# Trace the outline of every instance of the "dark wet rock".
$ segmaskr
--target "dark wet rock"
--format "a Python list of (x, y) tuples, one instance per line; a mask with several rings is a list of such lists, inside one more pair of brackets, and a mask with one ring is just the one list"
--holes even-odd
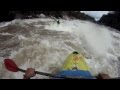
[(108, 15), (103, 15), (102, 18), (97, 22), (104, 25), (109, 26), (116, 29), (120, 31), (120, 12), (118, 11), (117, 11), (113, 13), (109, 13)]
[(85, 14), (80, 12), (81, 11), (9, 11), (5, 12), (1, 14), (0, 15), (0, 22), (6, 21), (10, 21), (14, 19), (24, 19), (35, 18), (39, 18), (39, 15), (42, 14), (43, 14), (47, 17), (64, 18), (62, 17), (66, 16), (72, 19), (77, 18), (75, 19), (89, 20), (95, 22), (94, 18), (91, 17)]
[(120, 55), (118, 58), (119, 62), (120, 60)]

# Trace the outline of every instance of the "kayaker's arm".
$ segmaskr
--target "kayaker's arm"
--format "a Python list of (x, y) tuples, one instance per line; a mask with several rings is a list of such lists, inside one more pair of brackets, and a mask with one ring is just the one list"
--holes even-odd
[(30, 79), (30, 78), (35, 76), (36, 75), (35, 71), (36, 70), (32, 68), (28, 68), (25, 73), (24, 78), (25, 79)]
[(99, 75), (98, 73), (97, 79), (110, 79), (110, 76), (107, 74), (100, 73)]
[[(35, 71), (36, 70), (32, 68), (28, 68), (25, 73), (24, 78), (25, 79), (30, 79), (30, 78), (35, 76), (36, 75)], [(100, 79), (110, 79), (110, 76), (107, 74), (99, 73), (101, 74), (97, 74), (99, 75), (95, 78)]]

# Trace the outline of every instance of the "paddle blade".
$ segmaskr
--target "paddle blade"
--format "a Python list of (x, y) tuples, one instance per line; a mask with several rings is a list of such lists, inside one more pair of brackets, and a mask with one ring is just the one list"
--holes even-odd
[(17, 72), (19, 70), (16, 64), (15, 65), (15, 61), (14, 63), (11, 59), (5, 59), (4, 62), (6, 69), (13, 72)]

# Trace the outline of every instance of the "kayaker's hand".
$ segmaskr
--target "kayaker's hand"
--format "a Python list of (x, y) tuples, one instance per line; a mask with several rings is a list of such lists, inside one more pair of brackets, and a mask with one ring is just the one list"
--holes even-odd
[(96, 78), (101, 79), (110, 79), (110, 76), (107, 74), (103, 74), (102, 73), (98, 74), (98, 77)]
[(36, 70), (32, 68), (28, 68), (25, 73), (24, 78), (25, 79), (30, 79), (30, 78), (35, 76), (36, 75), (35, 71)]

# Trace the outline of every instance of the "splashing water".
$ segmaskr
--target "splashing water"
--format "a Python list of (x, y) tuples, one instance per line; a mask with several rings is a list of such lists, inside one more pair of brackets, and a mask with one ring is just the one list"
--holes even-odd
[[(41, 19), (19, 20), (15, 20), (11, 22), (12, 23), (0, 28), (0, 43), (1, 41), (0, 47), (1, 51), (0, 52), (0, 78), (16, 78), (20, 79), (23, 78), (24, 73), (18, 72), (15, 73), (7, 71), (4, 66), (3, 63), (4, 58), (9, 58), (13, 59), (18, 66), (23, 69), (27, 69), (29, 67), (35, 68), (37, 71), (41, 71), (50, 73), (54, 73), (58, 71), (59, 71), (65, 60), (68, 55), (72, 52), (77, 50), (79, 52), (86, 58), (86, 61), (89, 66), (91, 70), (89, 71), (94, 75), (95, 75), (101, 72), (109, 74), (112, 77), (117, 77), (119, 73), (118, 72), (118, 58), (120, 55), (120, 50), (118, 50), (120, 46), (119, 40), (120, 35), (114, 31), (110, 31), (108, 27), (98, 25), (87, 21), (77, 20), (64, 20), (60, 19), (60, 24), (58, 25), (56, 21), (53, 19), (48, 18), (46, 19)], [(38, 75), (37, 75), (32, 79), (49, 78), (44, 76)], [(2, 34), (2, 33), (6, 33), (7, 34)]]

